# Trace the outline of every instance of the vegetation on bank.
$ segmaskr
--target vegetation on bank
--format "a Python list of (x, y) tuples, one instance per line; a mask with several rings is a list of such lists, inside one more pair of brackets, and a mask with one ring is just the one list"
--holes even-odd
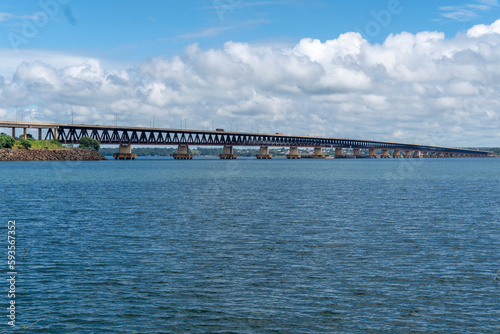
[[(29, 133), (26, 140), (23, 136), (19, 136), (16, 140), (15, 138), (4, 133), (0, 134), (0, 135), (0, 149), (6, 148), (9, 149), (37, 149), (60, 150), (69, 150), (74, 148), (73, 145), (69, 145), (65, 146), (60, 143), (57, 139), (47, 140), (37, 140)], [(98, 141), (89, 137), (83, 137), (80, 141), (78, 148), (91, 149), (99, 152), (100, 146)]]
[(467, 148), (465, 149), (478, 150), (485, 151), (489, 151), (493, 153), (492, 155), (495, 156), (500, 156), (500, 147), (476, 147), (474, 148)]
[[(162, 148), (156, 147), (136, 147), (132, 146), (132, 152), (140, 156), (152, 157), (171, 156), (177, 153), (178, 149), (177, 147)], [(189, 152), (195, 156), (202, 157), (213, 157), (223, 153), (223, 147), (203, 147), (191, 148), (190, 146)], [(234, 154), (235, 154), (241, 157), (255, 157), (255, 155), (259, 154), (259, 148), (234, 148)], [(286, 147), (284, 148), (271, 148), (269, 153), (276, 157), (285, 157), (289, 150), (290, 149)], [(112, 148), (101, 148), (100, 153), (104, 155), (110, 156), (114, 153), (118, 153), (118, 149), (116, 147)], [(300, 154), (306, 155), (308, 154), (312, 154), (313, 149), (300, 150)], [(334, 150), (323, 149), (323, 153), (326, 155), (333, 155), (335, 154)]]
[[(171, 156), (177, 153), (177, 147), (159, 148), (161, 147), (147, 147), (133, 146), (131, 151), (139, 156), (152, 157)], [(203, 147), (191, 148), (191, 146), (189, 152), (195, 156), (208, 157), (218, 156), (218, 155), (223, 153), (223, 147)], [(234, 148), (234, 154), (235, 154), (241, 157), (255, 157), (255, 155), (259, 154), (259, 148)], [(287, 146), (283, 148), (270, 148), (270, 153), (275, 157), (283, 157), (288, 153), (289, 149)], [(118, 153), (118, 148), (114, 147), (109, 148), (101, 148), (100, 153), (104, 155), (110, 156), (114, 153)], [(489, 151), (494, 152), (494, 155), (500, 156), (500, 148), (469, 148), (471, 149)], [(302, 155), (313, 155), (313, 148), (305, 148), (298, 151)], [(335, 149), (329, 149), (327, 148), (322, 150), (324, 155), (335, 155)], [(368, 150), (361, 150), (361, 154), (368, 154)]]

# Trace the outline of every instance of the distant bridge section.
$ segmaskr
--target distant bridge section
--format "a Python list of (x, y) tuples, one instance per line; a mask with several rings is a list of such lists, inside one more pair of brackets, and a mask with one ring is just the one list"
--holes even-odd
[(120, 158), (132, 158), (131, 145), (179, 145), (179, 152), (175, 157), (179, 159), (191, 159), (188, 149), (188, 145), (224, 146), (224, 152), (219, 156), (223, 159), (234, 159), (233, 146), (260, 146), (260, 153), (257, 158), (266, 159), (273, 158), (269, 153), (269, 147), (290, 147), (290, 151), (287, 157), (292, 159), (299, 158), (298, 147), (310, 147), (315, 149), (314, 158), (326, 158), (322, 153), (322, 148), (336, 148), (335, 157), (343, 157), (343, 149), (352, 149), (355, 157), (360, 155), (360, 149), (369, 149), (369, 156), (375, 157), (375, 150), (382, 150), (382, 157), (388, 158), (393, 157), (487, 157), (490, 152), (446, 147), (413, 144), (382, 141), (291, 135), (236, 132), (175, 129), (94, 125), (51, 123), (19, 122), (0, 121), (0, 128), (11, 128), (14, 138), (17, 128), (23, 129), (25, 139), (27, 135), (27, 129), (38, 129), (38, 139), (57, 139), (64, 144), (78, 144), (81, 137), (90, 137), (98, 141), (102, 144), (120, 144), (120, 152), (115, 157)]

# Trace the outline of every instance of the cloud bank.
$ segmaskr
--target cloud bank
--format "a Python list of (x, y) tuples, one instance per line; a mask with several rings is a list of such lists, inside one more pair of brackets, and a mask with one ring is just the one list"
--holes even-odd
[(96, 59), (85, 59), (54, 53), (51, 60), (47, 57), (25, 56), (22, 62), (14, 52), (3, 50), (0, 57), (0, 114), (3, 119), (15, 119), (14, 106), (36, 108), (36, 114), (25, 113), (25, 119), (44, 121), (71, 122), (71, 110), (77, 123), (114, 124), (115, 113), (121, 125), (149, 125), (154, 115), (156, 126), (177, 128), (187, 123), (188, 128), (224, 127), (229, 130), (272, 132), (405, 141), (441, 145), (472, 146), (498, 146), (500, 136), (500, 20), (492, 24), (474, 26), (466, 33), (447, 40), (441, 32), (402, 33), (389, 36), (383, 44), (369, 44), (359, 33), (350, 32), (328, 41), (305, 38), (293, 47), (276, 48), (229, 41), (220, 49), (201, 50), (196, 44), (186, 48), (184, 54), (170, 58), (158, 57), (127, 68), (119, 68)]

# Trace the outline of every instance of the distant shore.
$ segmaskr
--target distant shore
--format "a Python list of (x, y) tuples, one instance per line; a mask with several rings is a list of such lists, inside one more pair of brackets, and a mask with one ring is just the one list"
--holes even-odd
[(62, 161), (71, 160), (76, 161), (103, 160), (107, 160), (103, 155), (96, 151), (91, 149), (0, 149), (0, 161)]

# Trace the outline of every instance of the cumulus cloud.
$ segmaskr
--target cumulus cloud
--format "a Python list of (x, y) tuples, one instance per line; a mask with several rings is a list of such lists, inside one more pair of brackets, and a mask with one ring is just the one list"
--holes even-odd
[(369, 44), (359, 33), (349, 32), (331, 40), (323, 41), (307, 38), (288, 48), (277, 48), (229, 41), (220, 49), (203, 50), (196, 44), (189, 46), (182, 55), (149, 59), (136, 66), (124, 67), (75, 56), (43, 53), (43, 57), (37, 58), (34, 51), (22, 57), (3, 52), (0, 73), (0, 117), (15, 119), (13, 106), (29, 106), (38, 112), (32, 120), (69, 122), (73, 111), (76, 123), (113, 124), (116, 113), (120, 124), (148, 126), (153, 115), (157, 126), (177, 128), (181, 120), (187, 120), (188, 128), (205, 129), (209, 123), (219, 128), (237, 124), (240, 131), (283, 132), (299, 134), (360, 137), (444, 145), (498, 145), (500, 122), (500, 20), (490, 25), (476, 25), (465, 33), (448, 40), (441, 32), (402, 33), (389, 36), (383, 44)]

